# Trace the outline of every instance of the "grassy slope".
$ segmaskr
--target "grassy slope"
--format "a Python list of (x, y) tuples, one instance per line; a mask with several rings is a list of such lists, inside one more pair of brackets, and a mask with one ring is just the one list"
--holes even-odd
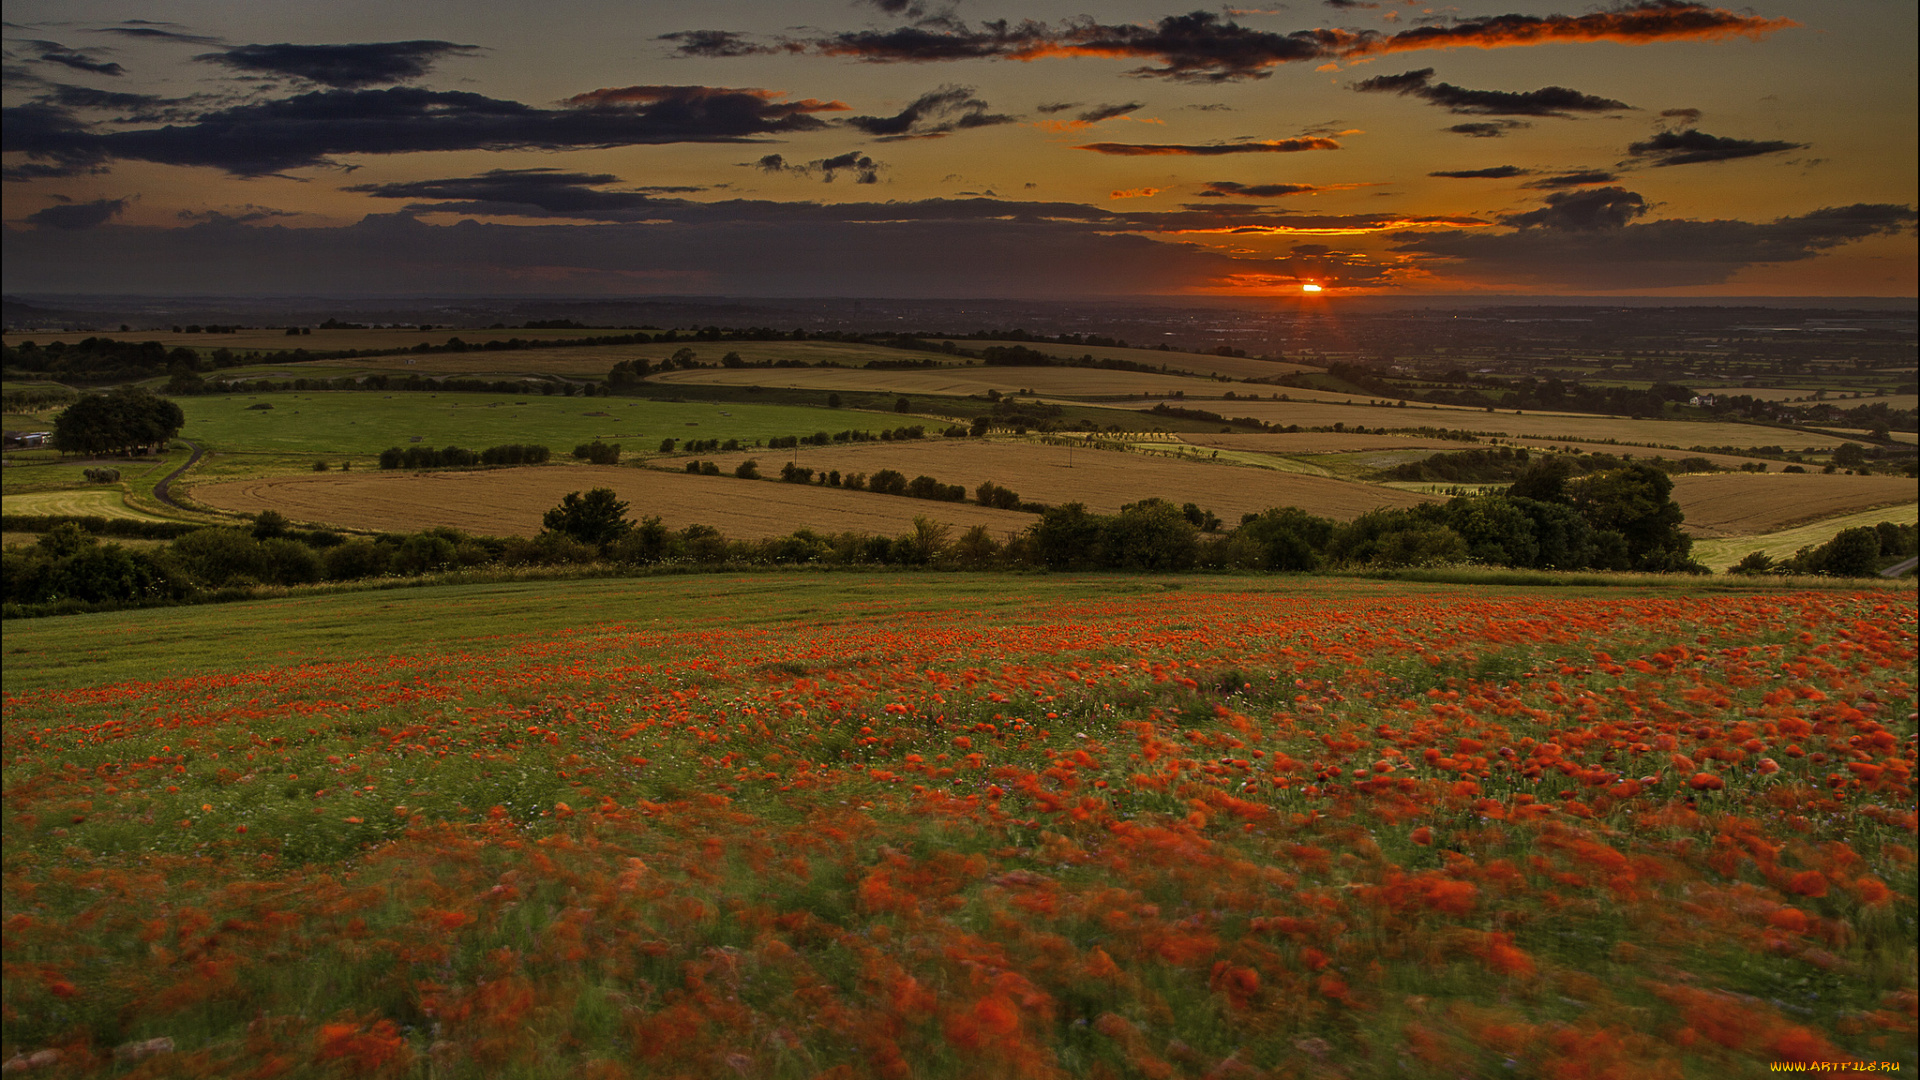
[(1836, 517), (1775, 532), (1753, 535), (1695, 540), (1692, 550), (1693, 557), (1718, 573), (1751, 552), (1760, 550), (1776, 560), (1789, 558), (1804, 546), (1824, 544), (1845, 529), (1871, 526), (1881, 522), (1912, 523), (1920, 520), (1920, 503), (1903, 506), (1879, 508)]

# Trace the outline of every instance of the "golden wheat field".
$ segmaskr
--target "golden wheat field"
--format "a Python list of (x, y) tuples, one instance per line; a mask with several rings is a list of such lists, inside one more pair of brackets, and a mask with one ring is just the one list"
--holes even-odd
[(1043, 342), (989, 341), (966, 339), (936, 339), (944, 343), (949, 340), (957, 347), (977, 352), (988, 348), (1020, 346), (1052, 356), (1070, 359), (1091, 355), (1097, 359), (1115, 359), (1156, 366), (1164, 365), (1168, 371), (1183, 371), (1204, 375), (1217, 375), (1232, 379), (1264, 379), (1296, 372), (1321, 370), (1317, 366), (1244, 357), (1224, 357), (1210, 354), (1126, 347), (1086, 346)]
[[(1382, 451), (1427, 450), (1441, 454), (1488, 447), (1483, 443), (1469, 443), (1410, 435), (1302, 432), (1289, 434), (1280, 433), (1184, 434), (1169, 437), (1192, 445), (1241, 452), (1287, 455), (1337, 454)], [(1777, 472), (1787, 463), (1734, 455), (1630, 447), (1601, 443), (1565, 443), (1554, 440), (1515, 438), (1507, 441), (1530, 450), (1567, 451), (1672, 459), (1701, 457), (1725, 468), (1739, 468), (1744, 465), (1759, 464)]]
[(1915, 481), (1906, 477), (1808, 474), (1744, 474), (1693, 475), (1676, 477), (1673, 497), (1686, 513), (1685, 530), (1698, 537), (1740, 536), (1771, 532), (1801, 524), (1878, 507), (1895, 507), (1916, 502)]
[(1233, 523), (1241, 515), (1288, 504), (1324, 516), (1346, 521), (1379, 506), (1407, 506), (1430, 500), (1423, 496), (1365, 484), (1287, 472), (1118, 451), (1048, 445), (1030, 440), (972, 439), (805, 447), (797, 450), (713, 455), (724, 472), (746, 457), (757, 457), (763, 473), (771, 473), (789, 459), (806, 468), (868, 474), (890, 468), (911, 477), (924, 474), (948, 484), (963, 484), (970, 492), (983, 480), (1014, 489), (1025, 500), (1057, 505), (1079, 501), (1095, 512), (1113, 513), (1125, 504), (1156, 496), (1181, 504), (1191, 501)]
[(1030, 514), (985, 508), (969, 503), (938, 502), (862, 492), (626, 467), (561, 466), (449, 472), (368, 473), (259, 479), (203, 484), (192, 489), (192, 498), (210, 507), (248, 515), (273, 508), (293, 520), (335, 527), (398, 532), (447, 526), (478, 535), (530, 536), (540, 532), (542, 515), (570, 492), (607, 487), (631, 505), (631, 518), (657, 516), (672, 529), (699, 523), (715, 527), (732, 540), (782, 536), (803, 527), (820, 531), (895, 535), (912, 530), (914, 517), (923, 516), (963, 529), (981, 523), (998, 535), (1023, 529), (1035, 519)]
[[(1816, 432), (1707, 421), (1652, 420), (1582, 414), (1472, 410), (1455, 407), (1350, 405), (1326, 403), (1236, 400), (1232, 401), (1190, 401), (1185, 405), (1233, 417), (1248, 417), (1272, 424), (1324, 427), (1335, 425), (1395, 428), (1433, 427), (1548, 440), (1567, 438), (1588, 442), (1680, 446), (1737, 446), (1776, 445), (1790, 451), (1821, 450), (1842, 443), (1841, 437)], [(1150, 410), (1158, 401), (1119, 403), (1117, 407)]]
[(725, 385), (952, 396), (984, 395), (989, 391), (1033, 393), (1047, 398), (1080, 399), (1140, 395), (1168, 397), (1179, 391), (1196, 394), (1216, 393), (1222, 384), (1187, 376), (1077, 368), (952, 366), (929, 369), (877, 370), (855, 368), (731, 369), (702, 369), (671, 372), (650, 377), (648, 382), (672, 385)]

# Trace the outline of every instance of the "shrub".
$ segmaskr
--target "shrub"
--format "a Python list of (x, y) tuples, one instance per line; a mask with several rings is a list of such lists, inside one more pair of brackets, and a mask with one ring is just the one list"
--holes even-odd
[(743, 479), (760, 479), (756, 459), (747, 459), (736, 466), (734, 473), (735, 477)]

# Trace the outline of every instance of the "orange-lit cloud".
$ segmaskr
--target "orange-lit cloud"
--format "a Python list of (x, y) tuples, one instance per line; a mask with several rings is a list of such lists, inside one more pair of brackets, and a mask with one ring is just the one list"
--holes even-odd
[(1768, 18), (1695, 4), (1664, 1), (1578, 16), (1546, 16), (1504, 15), (1465, 20), (1449, 26), (1421, 26), (1384, 37), (1357, 38), (1340, 49), (1348, 57), (1435, 49), (1468, 48), (1487, 49), (1569, 42), (1606, 42), (1636, 44), (1677, 40), (1720, 40), (1732, 37), (1758, 38), (1801, 24), (1786, 18)]
[(1222, 82), (1266, 78), (1277, 65), (1306, 61), (1333, 61), (1428, 49), (1509, 47), (1568, 42), (1648, 43), (1661, 41), (1757, 38), (1800, 24), (1786, 18), (1767, 18), (1680, 0), (1645, 0), (1615, 10), (1575, 16), (1507, 14), (1414, 28), (1387, 35), (1371, 30), (1318, 28), (1279, 33), (1245, 27), (1208, 10), (1161, 18), (1152, 24), (1104, 24), (1085, 18), (1053, 25), (1030, 20), (1015, 24), (1003, 21), (970, 26), (956, 20), (884, 30), (868, 30), (781, 41), (777, 46), (750, 43), (728, 31), (692, 31), (666, 36), (683, 56), (717, 57), (788, 51), (851, 58), (873, 63), (931, 62), (976, 59), (1038, 60), (1052, 57), (1136, 59), (1160, 64), (1136, 69), (1131, 74), (1195, 82)]
[(1117, 190), (1111, 192), (1109, 198), (1113, 199), (1148, 198), (1159, 194), (1161, 189), (1149, 187)]
[(581, 107), (651, 104), (667, 101), (688, 104), (707, 102), (721, 103), (730, 98), (753, 97), (767, 103), (766, 111), (787, 115), (820, 112), (849, 111), (852, 107), (840, 101), (822, 101), (810, 98), (790, 102), (778, 100), (786, 96), (786, 92), (752, 88), (728, 88), (696, 86), (636, 85), (617, 88), (603, 88), (578, 94), (566, 99), (566, 104)]
[(1309, 137), (1278, 140), (1265, 140), (1225, 144), (1133, 144), (1108, 142), (1080, 145), (1075, 148), (1113, 156), (1213, 156), (1250, 153), (1282, 153), (1315, 150), (1341, 150), (1340, 143), (1328, 138)]

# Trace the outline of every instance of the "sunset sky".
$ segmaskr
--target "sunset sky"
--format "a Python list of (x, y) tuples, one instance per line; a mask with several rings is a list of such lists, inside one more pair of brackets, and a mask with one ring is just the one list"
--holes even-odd
[(1916, 10), (1911, 0), (1766, 0), (1736, 10), (1669, 0), (1607, 7), (1494, 1), (1459, 6), (1332, 0), (1195, 9), (1143, 1), (799, 0), (792, 2), (173, 2), (8, 0), (5, 27), (4, 290), (15, 293), (1068, 297), (1325, 293), (1736, 296), (1913, 296), (1916, 291)]

